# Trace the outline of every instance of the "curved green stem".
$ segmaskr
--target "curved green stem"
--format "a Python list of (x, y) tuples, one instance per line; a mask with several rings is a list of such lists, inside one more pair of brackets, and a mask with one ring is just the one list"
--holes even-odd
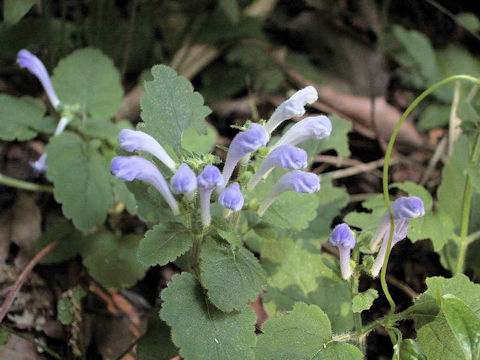
[(384, 199), (390, 219), (390, 231), (388, 240), (387, 249), (381, 272), (381, 283), (382, 289), (390, 305), (390, 314), (394, 314), (396, 305), (388, 289), (388, 286), (386, 280), (386, 270), (391, 250), (394, 230), (394, 219), (389, 197), (388, 181), (389, 167), (390, 160), (396, 138), (403, 123), (420, 102), (426, 98), (431, 93), (438, 88), (453, 81), (462, 80), (473, 82), (475, 84), (480, 84), (480, 80), (471, 76), (465, 75), (455, 75), (442, 80), (433, 85), (418, 96), (409, 106), (402, 115), (400, 119), (395, 127), (388, 144), (385, 156), (382, 181)]
[(53, 188), (52, 186), (42, 185), (32, 183), (16, 179), (0, 174), (0, 184), (6, 185), (12, 187), (25, 190), (34, 191), (48, 192), (52, 193), (53, 192)]

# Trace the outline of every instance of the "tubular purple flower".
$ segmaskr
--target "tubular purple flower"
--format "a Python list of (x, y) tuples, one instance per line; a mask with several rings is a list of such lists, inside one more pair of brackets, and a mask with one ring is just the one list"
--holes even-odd
[(179, 167), (176, 173), (171, 177), (170, 184), (174, 193), (181, 194), (185, 194), (188, 200), (192, 200), (197, 186), (197, 179), (195, 174), (190, 167), (186, 163), (182, 163)]
[(119, 156), (112, 159), (111, 166), (111, 172), (118, 178), (126, 181), (141, 180), (150, 184), (156, 188), (164, 198), (171, 209), (174, 215), (179, 215), (179, 210), (178, 205), (170, 190), (166, 181), (156, 166), (151, 162), (139, 156)]
[(30, 165), (33, 169), (35, 174), (38, 175), (45, 173), (49, 170), (48, 169), (46, 165), (47, 154), (45, 153), (43, 154), (42, 154), (38, 160), (33, 162), (33, 161), (29, 163)]
[(118, 140), (120, 147), (130, 152), (138, 151), (142, 151), (147, 152), (155, 156), (163, 163), (173, 172), (175, 172), (176, 164), (159, 143), (151, 136), (146, 133), (145, 132), (127, 129), (122, 129), (118, 136)]
[(23, 49), (18, 52), (17, 58), (17, 63), (21, 68), (25, 68), (38, 78), (42, 85), (53, 107), (57, 109), (60, 102), (55, 92), (48, 73), (43, 63), (34, 55), (27, 50)]
[(261, 203), (258, 213), (261, 217), (268, 208), (281, 193), (288, 191), (294, 191), (298, 193), (312, 193), (318, 191), (320, 188), (320, 178), (315, 174), (308, 172), (297, 170), (289, 172), (281, 177), (268, 197)]
[(332, 232), (329, 238), (329, 242), (334, 246), (338, 247), (339, 251), (340, 265), (342, 277), (344, 280), (348, 280), (352, 274), (350, 263), (351, 249), (355, 248), (356, 242), (354, 234), (346, 223), (343, 223), (336, 226)]
[(218, 168), (212, 165), (207, 165), (199, 176), (197, 177), (197, 181), (200, 192), (201, 214), (202, 223), (204, 227), (209, 227), (211, 219), (210, 208), (210, 201), (211, 195), (213, 190), (217, 187), (223, 186), (224, 182), (221, 174)]
[(327, 137), (331, 134), (332, 129), (332, 125), (330, 120), (324, 114), (319, 116), (309, 117), (302, 120), (291, 127), (280, 139), (273, 147), (274, 148), (287, 144), (292, 145), (296, 145), (302, 142), (309, 140), (313, 138), (320, 139)]
[(252, 123), (247, 131), (238, 133), (233, 139), (229, 149), (223, 170), (223, 175), (224, 185), (227, 184), (238, 162), (245, 156), (256, 151), (267, 144), (270, 138), (264, 127), (258, 124)]
[(272, 151), (270, 153), (262, 163), (247, 185), (247, 190), (253, 190), (254, 188), (264, 175), (267, 175), (272, 168), (280, 166), (287, 169), (296, 170), (307, 167), (308, 154), (304, 150), (290, 145), (283, 145), (276, 148)]
[[(416, 197), (401, 197), (392, 202), (392, 208), (393, 216), (395, 220), (404, 219), (404, 218), (411, 219), (423, 216), (425, 213), (423, 202), (420, 198)], [(388, 212), (385, 212), (381, 220), (378, 228), (370, 243), (370, 249), (375, 250), (379, 243), (385, 236), (385, 234), (389, 234), (390, 230), (390, 220)]]
[(219, 197), (219, 203), (223, 208), (228, 209), (235, 211), (240, 211), (244, 204), (244, 198), (239, 186), (238, 182), (235, 182), (223, 190)]
[(318, 94), (316, 89), (312, 86), (308, 86), (298, 91), (280, 105), (274, 112), (268, 121), (265, 126), (268, 133), (272, 133), (283, 121), (290, 119), (293, 117), (303, 116), (305, 112), (305, 108), (306, 104), (311, 104), (315, 102), (318, 98)]

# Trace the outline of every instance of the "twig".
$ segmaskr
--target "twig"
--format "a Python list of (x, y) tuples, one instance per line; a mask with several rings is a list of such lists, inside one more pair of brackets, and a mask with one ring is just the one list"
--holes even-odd
[(445, 152), (445, 150), (447, 143), (448, 137), (443, 137), (438, 144), (432, 157), (429, 162), (428, 166), (423, 175), (419, 183), (422, 186), (426, 184), (437, 164), (440, 160)]
[(125, 39), (125, 45), (121, 69), (121, 73), (122, 79), (124, 76), (127, 68), (129, 57), (130, 52), (133, 33), (135, 25), (138, 0), (133, 0), (132, 8), (132, 12), (129, 21), (128, 30), (127, 35)]
[(25, 190), (34, 191), (48, 192), (52, 193), (53, 191), (53, 187), (51, 186), (45, 185), (41, 185), (28, 182), (16, 179), (0, 174), (0, 184), (1, 184), (21, 189)]
[[(333, 156), (325, 155), (319, 155), (315, 157), (314, 161), (317, 162), (327, 163), (338, 167), (343, 166), (358, 166), (366, 164), (356, 159), (345, 158)], [(374, 175), (377, 176), (381, 177), (381, 172), (374, 170)]]
[(372, 162), (366, 163), (349, 168), (325, 173), (322, 174), (322, 176), (328, 176), (334, 179), (344, 178), (355, 175), (365, 172), (371, 171), (379, 167), (383, 166), (384, 160), (383, 158)]
[(122, 360), (126, 355), (130, 353), (130, 352), (138, 343), (141, 340), (142, 336), (139, 336), (121, 353), (116, 359), (117, 360)]
[(36, 339), (33, 339), (9, 327), (0, 324), (0, 330), (7, 332), (13, 335), (23, 339), (28, 342), (34, 345), (35, 346), (40, 348), (50, 355), (52, 357), (56, 359), (61, 360), (61, 358), (59, 354), (52, 350), (46, 345), (40, 341)]
[(44, 247), (41, 251), (34, 256), (27, 265), (15, 282), (12, 288), (9, 292), (0, 310), (0, 323), (2, 322), (8, 312), (16, 297), (19, 291), (23, 285), (26, 279), (32, 270), (38, 262), (58, 245), (62, 239), (58, 239)]
[(391, 275), (386, 275), (386, 280), (391, 284), (401, 290), (406, 294), (413, 300), (415, 300), (419, 298), (419, 294), (412, 289), (408, 284), (397, 279)]

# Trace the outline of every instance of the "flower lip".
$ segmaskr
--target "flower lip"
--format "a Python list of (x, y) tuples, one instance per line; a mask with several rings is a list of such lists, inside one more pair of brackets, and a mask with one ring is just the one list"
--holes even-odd
[(308, 117), (300, 121), (291, 127), (280, 139), (274, 146), (274, 148), (278, 147), (285, 144), (296, 145), (302, 142), (309, 140), (313, 138), (320, 139), (327, 137), (331, 134), (332, 130), (332, 124), (330, 120), (324, 115)]
[(343, 247), (349, 249), (355, 248), (356, 242), (355, 237), (349, 226), (345, 223), (341, 223), (335, 227), (329, 237), (329, 242), (333, 245), (339, 247)]
[(194, 191), (197, 187), (197, 179), (195, 174), (191, 168), (187, 164), (183, 163), (178, 167), (177, 172), (171, 177), (170, 183), (174, 193), (181, 194), (190, 193)]
[(270, 138), (267, 132), (264, 127), (258, 124), (252, 123), (247, 131), (242, 132), (238, 133), (232, 141), (230, 148), (231, 151), (237, 154), (241, 157), (249, 153), (256, 151), (262, 147), (266, 145)]
[(291, 145), (283, 145), (276, 148), (268, 155), (267, 160), (271, 162), (273, 166), (281, 166), (287, 169), (297, 170), (303, 168), (307, 166), (308, 155), (304, 150)]
[(212, 189), (219, 186), (223, 186), (223, 178), (219, 170), (216, 166), (211, 165), (207, 165), (202, 172), (197, 178), (197, 182), (199, 187), (203, 189)]
[(117, 177), (123, 180), (132, 181), (136, 179), (143, 180), (148, 179), (156, 174), (158, 170), (153, 163), (139, 156), (118, 156), (112, 159), (111, 166), (111, 172)]
[(278, 182), (276, 185), (284, 191), (295, 191), (299, 193), (312, 193), (318, 191), (320, 188), (320, 182), (319, 178), (316, 174), (299, 170), (294, 170), (284, 175)]
[(240, 211), (244, 204), (244, 198), (239, 186), (238, 182), (235, 182), (223, 190), (219, 197), (219, 202), (222, 207), (228, 209), (235, 211)]
[(404, 218), (411, 219), (420, 217), (425, 215), (425, 211), (424, 207), (423, 202), (420, 198), (412, 196), (414, 197), (401, 197), (395, 200), (392, 204), (392, 209), (395, 219), (400, 219)]

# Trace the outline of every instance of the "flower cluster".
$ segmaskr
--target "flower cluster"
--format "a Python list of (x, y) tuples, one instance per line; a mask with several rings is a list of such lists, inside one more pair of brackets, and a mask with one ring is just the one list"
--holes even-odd
[[(270, 140), (270, 133), (282, 122), (295, 116), (301, 116), (305, 113), (304, 105), (313, 103), (317, 98), (316, 90), (311, 86), (299, 91), (279, 106), (265, 125), (251, 123), (247, 130), (239, 133), (232, 140), (222, 172), (215, 165), (206, 165), (198, 175), (184, 162), (178, 166), (157, 141), (149, 135), (141, 131), (123, 129), (118, 137), (120, 147), (130, 152), (139, 151), (151, 154), (166, 166), (173, 174), (169, 185), (160, 171), (152, 162), (139, 156), (118, 156), (112, 160), (111, 170), (114, 175), (126, 181), (139, 180), (150, 183), (159, 191), (175, 215), (181, 213), (174, 194), (184, 194), (186, 201), (193, 201), (198, 187), (202, 225), (208, 227), (211, 221), (210, 204), (214, 189), (219, 193), (218, 202), (224, 209), (225, 216), (232, 212), (240, 211), (244, 205), (245, 200), (238, 182), (229, 183), (235, 168), (242, 159), (248, 160), (253, 153), (266, 146)], [(247, 185), (247, 189), (253, 190), (260, 180), (266, 177), (274, 167), (282, 167), (291, 171), (282, 176), (258, 209), (258, 215), (262, 215), (281, 193), (288, 191), (294, 191), (298, 193), (312, 193), (320, 189), (320, 181), (318, 175), (299, 170), (307, 166), (307, 155), (305, 151), (294, 146), (299, 143), (314, 138), (320, 139), (329, 135), (333, 127), (326, 116), (316, 116), (301, 120), (285, 133), (276, 144), (271, 147), (271, 151), (261, 164)]]
[[(401, 197), (392, 202), (392, 209), (394, 220), (393, 238), (391, 248), (400, 241), (406, 238), (408, 230), (410, 219), (421, 217), (425, 214), (423, 202), (419, 197)], [(350, 268), (350, 250), (354, 248), (356, 243), (354, 234), (346, 223), (335, 226), (329, 238), (331, 244), (338, 247), (339, 251), (341, 273), (343, 278), (347, 280), (351, 277), (352, 272)], [(383, 215), (378, 228), (370, 243), (371, 250), (375, 251), (382, 238), (383, 241), (375, 261), (372, 267), (371, 272), (374, 277), (377, 277), (383, 264), (386, 254), (391, 229), (390, 224), (390, 218), (388, 212)]]

